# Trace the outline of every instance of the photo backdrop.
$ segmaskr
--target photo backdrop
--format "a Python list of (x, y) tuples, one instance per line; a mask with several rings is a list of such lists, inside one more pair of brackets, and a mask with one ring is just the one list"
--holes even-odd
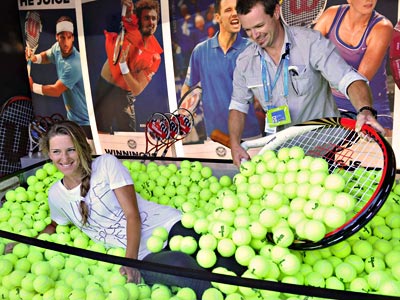
[[(121, 9), (120, 0), (17, 0), (22, 31), (24, 34), (24, 22), (27, 11), (35, 10), (40, 13), (43, 25), (38, 48), (36, 53), (48, 49), (55, 41), (55, 22), (62, 15), (67, 15), (72, 18), (75, 26), (75, 46), (81, 54), (81, 63), (88, 109), (95, 150), (98, 154), (106, 152), (118, 155), (137, 155), (145, 152), (146, 148), (145, 129), (146, 122), (153, 113), (158, 112), (164, 113), (175, 111), (181, 95), (180, 91), (184, 80), (191, 52), (196, 44), (213, 35), (219, 29), (212, 21), (214, 0), (160, 0), (161, 16), (155, 36), (164, 51), (161, 55), (161, 65), (144, 91), (137, 98), (135, 105), (138, 128), (136, 132), (124, 131), (109, 133), (102, 133), (97, 130), (95, 117), (96, 103), (95, 94), (101, 69), (106, 59), (104, 30), (118, 33), (121, 16)], [(200, 157), (230, 159), (230, 153), (228, 149), (205, 138), (194, 143), (177, 142), (168, 153), (169, 156)], [(57, 98), (32, 94), (35, 115), (49, 116), (56, 112), (66, 116), (66, 111), (61, 97)], [(34, 64), (31, 74), (34, 81), (43, 84), (51, 84), (58, 78), (54, 66)], [(377, 10), (390, 19), (394, 26), (397, 22), (398, 3), (394, 0), (378, 1)], [(204, 29), (200, 30), (195, 26), (195, 15), (201, 15), (205, 23)], [(395, 87), (390, 76), (389, 87), (393, 103)], [(347, 1), (330, 0), (327, 6), (345, 3)], [(201, 121), (197, 129), (201, 131)]]

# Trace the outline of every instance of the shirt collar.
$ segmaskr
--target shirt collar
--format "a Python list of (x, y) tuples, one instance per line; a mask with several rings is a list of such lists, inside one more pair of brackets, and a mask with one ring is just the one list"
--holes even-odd
[[(212, 48), (216, 48), (220, 47), (218, 40), (219, 31), (217, 31), (215, 35), (211, 38), (211, 46)], [(242, 39), (242, 37), (240, 33), (238, 33), (235, 41), (231, 47), (231, 48), (236, 49), (238, 49), (241, 44), (240, 39)]]

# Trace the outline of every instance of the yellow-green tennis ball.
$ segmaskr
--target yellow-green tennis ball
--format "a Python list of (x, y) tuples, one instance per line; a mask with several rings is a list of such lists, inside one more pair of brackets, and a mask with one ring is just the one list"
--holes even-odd
[(330, 260), (322, 259), (317, 261), (316, 261), (313, 266), (312, 265), (314, 271), (322, 275), (326, 279), (332, 276), (334, 271), (334, 269), (332, 265), (329, 261)]
[(224, 300), (224, 296), (223, 296), (222, 292), (215, 288), (207, 288), (209, 289), (205, 290), (202, 296), (201, 300)]
[(289, 247), (294, 241), (294, 234), (292, 230), (288, 227), (284, 226), (283, 226), (273, 229), (273, 240), (276, 245), (283, 247)]
[(35, 173), (35, 177), (36, 175), (37, 179), (42, 180), (44, 180), (47, 176), (48, 175), (46, 171), (47, 170), (42, 169), (38, 169)]
[(354, 242), (352, 246), (352, 250), (354, 254), (364, 259), (372, 255), (373, 250), (373, 246), (367, 241), (363, 240), (358, 240)]
[(373, 228), (373, 232), (374, 236), (375, 236), (381, 239), (390, 240), (392, 235), (391, 229), (389, 226), (385, 225), (380, 225)]
[(342, 209), (335, 207), (328, 207), (325, 211), (324, 222), (328, 227), (333, 228), (337, 228), (343, 225), (346, 221), (346, 214)]
[(385, 262), (384, 259), (376, 256), (372, 256), (365, 259), (365, 264), (364, 268), (367, 273), (370, 273), (376, 270), (385, 270), (386, 268)]
[(255, 255), (249, 262), (248, 269), (255, 275), (259, 278), (264, 278), (268, 275), (269, 269), (269, 265), (270, 267), (269, 261), (266, 257), (259, 255)]
[(326, 160), (322, 158), (320, 158), (316, 157), (318, 158), (313, 158), (309, 166), (309, 168), (312, 172), (319, 171), (323, 171), (328, 172), (329, 166)]
[(343, 282), (339, 279), (336, 277), (330, 277), (326, 279), (325, 283), (326, 283), (325, 287), (329, 289), (344, 290), (345, 290), (345, 286)]
[(169, 299), (172, 295), (170, 288), (162, 284), (154, 284), (152, 287), (151, 295), (151, 299), (154, 300), (158, 300)]
[(351, 195), (347, 193), (343, 192), (338, 192), (338, 193), (335, 198), (333, 205), (341, 209), (345, 212), (348, 213), (354, 210), (355, 207), (357, 202), (356, 203), (356, 199)]
[(324, 277), (320, 274), (316, 272), (313, 271), (305, 275), (304, 281), (305, 285), (316, 287), (324, 288), (325, 286), (325, 281)]
[(383, 254), (387, 254), (392, 248), (393, 247), (390, 241), (382, 239), (377, 239), (373, 244), (373, 248), (377, 250)]
[(301, 265), (301, 261), (300, 260), (295, 254), (290, 253), (286, 255), (285, 255), (279, 263), (279, 268), (283, 274), (289, 275), (293, 275), (297, 274), (300, 270)]
[(248, 245), (238, 246), (235, 252), (235, 259), (240, 265), (244, 266), (248, 266), (248, 265), (250, 261), (256, 254), (255, 250), (251, 247)]
[(197, 252), (196, 256), (196, 260), (199, 265), (204, 268), (210, 268), (214, 266), (217, 260), (217, 257), (214, 251), (210, 249), (208, 249), (204, 248), (206, 249), (201, 249)]
[(341, 192), (344, 190), (345, 186), (346, 183), (344, 178), (339, 174), (335, 173), (331, 173), (333, 174), (329, 174), (325, 179), (323, 184), (326, 189), (328, 190), (332, 190), (336, 192)]
[(352, 249), (350, 244), (346, 241), (341, 241), (343, 242), (340, 242), (331, 246), (330, 249), (332, 254), (338, 258), (344, 258), (349, 255), (351, 254)]
[(356, 270), (352, 265), (348, 263), (342, 262), (335, 267), (335, 273), (336, 277), (340, 279), (342, 282), (347, 283), (351, 282), (352, 280), (356, 278), (357, 274)]
[(359, 256), (354, 254), (348, 255), (350, 256), (345, 257), (343, 261), (352, 265), (356, 270), (357, 274), (361, 274), (364, 270), (364, 260)]
[(305, 154), (304, 149), (299, 146), (292, 146), (289, 150), (289, 156), (290, 158), (300, 160), (304, 158)]
[(161, 251), (163, 247), (164, 241), (158, 236), (151, 236), (147, 239), (146, 244), (146, 245), (149, 251), (153, 253), (157, 253)]
[(352, 291), (357, 292), (361, 292), (368, 293), (370, 290), (367, 279), (366, 279), (362, 277), (357, 277), (351, 281), (349, 285), (349, 290)]
[(366, 276), (369, 285), (372, 290), (378, 290), (382, 283), (390, 279), (390, 274), (383, 270), (375, 270), (370, 273)]
[(197, 249), (198, 245), (197, 246), (197, 241), (191, 236), (184, 236), (181, 241), (180, 244), (180, 251), (190, 255), (194, 253)]
[(183, 236), (181, 235), (174, 235), (176, 236), (172, 236), (169, 241), (169, 248), (173, 251), (179, 251), (180, 249), (181, 242), (183, 238)]
[(187, 287), (182, 287), (184, 288), (180, 288), (176, 294), (176, 295), (179, 299), (190, 300), (196, 300), (197, 298), (195, 291), (191, 288)]

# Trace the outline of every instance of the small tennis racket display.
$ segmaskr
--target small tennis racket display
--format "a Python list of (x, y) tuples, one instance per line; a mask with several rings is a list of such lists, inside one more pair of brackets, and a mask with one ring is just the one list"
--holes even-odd
[(182, 96), (180, 101), (178, 107), (181, 108), (188, 110), (190, 113), (194, 114), (202, 99), (202, 90), (201, 86), (197, 85), (191, 88)]
[[(346, 185), (349, 194), (353, 195), (357, 202), (355, 211), (350, 215), (345, 223), (338, 228), (333, 228), (322, 240), (315, 242), (304, 240), (295, 241), (290, 247), (299, 250), (311, 250), (331, 246), (351, 236), (368, 223), (375, 215), (386, 201), (395, 180), (396, 166), (394, 153), (389, 143), (370, 126), (364, 125), (360, 133), (355, 132), (355, 120), (344, 118), (324, 118), (310, 121), (290, 127), (275, 134), (258, 139), (246, 141), (240, 145), (245, 149), (262, 147), (258, 154), (262, 154), (268, 150), (278, 150), (284, 147), (300, 146), (308, 156), (324, 158), (328, 163), (330, 172), (339, 172), (346, 180)], [(223, 133), (215, 131), (211, 134), (211, 139), (228, 147), (230, 146), (229, 137)]]
[(165, 157), (171, 146), (178, 141), (184, 139), (190, 132), (193, 126), (193, 116), (187, 109), (180, 108), (172, 113), (161, 113), (157, 112), (152, 114), (152, 115), (146, 123), (145, 133), (146, 141), (146, 155), (156, 156), (160, 150), (163, 150), (161, 157)]
[[(35, 11), (28, 11), (26, 15), (24, 28), (25, 34), (26, 47), (27, 47), (31, 54), (31, 56), (33, 56), (38, 47), (39, 43), (39, 39), (42, 28), (41, 19), (39, 13)], [(31, 60), (29, 59), (27, 63), (28, 75), (29, 76), (30, 76), (31, 66)]]
[(113, 64), (115, 65), (118, 61), (119, 60), (123, 45), (125, 34), (125, 30), (122, 19), (126, 14), (126, 9), (127, 9), (126, 5), (124, 5), (122, 6), (121, 17), (120, 28), (119, 33), (116, 39), (114, 47), (113, 60)]
[(7, 100), (3, 105), (0, 111), (0, 177), (17, 171), (21, 169), (21, 165), (20, 158), (28, 154), (29, 142), (29, 125), (33, 117), (33, 108), (31, 99), (24, 96), (16, 96)]
[(284, 23), (290, 26), (295, 26), (312, 27), (313, 24), (315, 24), (324, 11), (328, 0), (283, 0), (281, 6), (281, 17)]

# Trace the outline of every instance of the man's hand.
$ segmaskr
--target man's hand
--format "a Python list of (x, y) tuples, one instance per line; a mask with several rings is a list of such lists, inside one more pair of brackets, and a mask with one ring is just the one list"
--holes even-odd
[(138, 269), (132, 268), (125, 266), (121, 266), (120, 271), (121, 274), (127, 276), (127, 282), (132, 282), (137, 284), (141, 282), (141, 275)]
[(235, 146), (231, 147), (231, 153), (234, 165), (235, 165), (239, 168), (242, 161), (244, 160), (248, 160), (250, 159), (250, 155), (239, 145), (237, 146)]
[(33, 91), (33, 80), (31, 76), (28, 77), (29, 79), (30, 90)]
[(355, 128), (357, 132), (359, 132), (364, 124), (370, 125), (370, 126), (383, 135), (385, 134), (385, 130), (382, 126), (376, 119), (370, 111), (366, 110), (365, 110), (357, 114), (356, 128)]

